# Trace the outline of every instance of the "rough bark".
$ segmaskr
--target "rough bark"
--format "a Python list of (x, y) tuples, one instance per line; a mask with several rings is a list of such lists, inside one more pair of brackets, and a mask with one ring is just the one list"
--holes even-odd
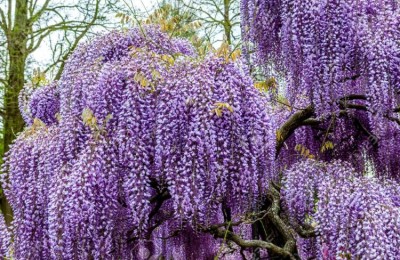
[[(9, 68), (9, 73), (4, 96), (4, 112), (3, 145), (4, 153), (8, 151), (10, 145), (18, 133), (22, 131), (24, 126), (24, 122), (21, 116), (18, 106), (18, 95), (24, 84), (24, 76), (27, 53), (26, 47), (28, 34), (30, 30), (28, 20), (28, 13), (27, 0), (17, 0), (15, 5), (14, 24), (13, 28), (9, 30), (8, 38)], [(10, 223), (12, 219), (12, 211), (8, 202), (3, 198), (1, 206), (2, 211), (5, 216), (6, 223)]]
[(279, 155), (280, 151), (283, 146), (284, 142), (291, 136), (298, 127), (302, 126), (304, 121), (308, 119), (314, 114), (314, 110), (313, 106), (308, 106), (308, 107), (293, 114), (277, 131), (276, 153), (276, 157)]

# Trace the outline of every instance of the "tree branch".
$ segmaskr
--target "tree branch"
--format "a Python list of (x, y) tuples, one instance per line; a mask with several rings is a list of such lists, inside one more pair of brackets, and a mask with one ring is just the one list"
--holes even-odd
[(5, 15), (3, 10), (2, 9), (1, 7), (0, 10), (0, 28), (2, 28), (2, 30), (3, 30), (5, 34), (7, 34), (8, 28), (8, 27)]
[(61, 64), (59, 68), (55, 77), (56, 80), (60, 79), (62, 73), (64, 68), (65, 62), (70, 54), (74, 51), (82, 39), (87, 33), (91, 27), (92, 26), (93, 26), (98, 18), (99, 10), (99, 5), (100, 1), (98, 0), (96, 2), (96, 6), (94, 14), (92, 19), (87, 25), (85, 29), (76, 37), (74, 42), (72, 46), (70, 46), (69, 51), (66, 52), (62, 57)]
[[(293, 133), (298, 127), (305, 126), (315, 126), (320, 125), (321, 121), (310, 117), (314, 116), (314, 109), (312, 105), (311, 105), (306, 108), (293, 114), (277, 131), (276, 152), (275, 158), (277, 158), (282, 148), (284, 143)], [(354, 100), (367, 100), (367, 97), (365, 95), (357, 94), (351, 94), (341, 98), (337, 100), (340, 110), (338, 115), (345, 115), (349, 116), (347, 109), (353, 109), (361, 111), (371, 112), (366, 105), (350, 103), (347, 101)], [(353, 116), (351, 116), (356, 127), (358, 128), (368, 136), (375, 146), (377, 143), (377, 137), (370, 132), (361, 122), (361, 121)], [(383, 117), (400, 125), (400, 119), (387, 114)], [(394, 112), (400, 112), (400, 107), (391, 110)]]
[(275, 254), (283, 257), (283, 259), (289, 259), (294, 260), (295, 258), (291, 253), (284, 248), (279, 247), (272, 243), (260, 240), (246, 240), (242, 238), (238, 235), (231, 231), (224, 229), (222, 229), (216, 226), (211, 226), (201, 231), (214, 235), (215, 237), (229, 240), (235, 243), (242, 248), (262, 248), (274, 253)]
[(295, 250), (296, 242), (291, 232), (291, 228), (280, 218), (280, 213), (281, 209), (280, 202), (280, 194), (278, 190), (272, 185), (270, 185), (268, 191), (268, 195), (270, 198), (272, 202), (271, 206), (268, 212), (267, 216), (269, 219), (274, 225), (278, 230), (285, 240), (286, 242), (284, 246), (284, 249), (290, 252), (292, 252)]
[(302, 125), (302, 122), (310, 118), (314, 113), (314, 109), (311, 105), (309, 106), (303, 110), (297, 112), (292, 115), (277, 131), (276, 157), (277, 158), (284, 143), (293, 133), (295, 129)]

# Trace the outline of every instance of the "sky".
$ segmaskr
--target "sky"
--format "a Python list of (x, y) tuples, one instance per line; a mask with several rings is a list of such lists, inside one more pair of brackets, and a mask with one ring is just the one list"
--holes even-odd
[[(38, 49), (31, 55), (32, 60), (34, 63), (35, 68), (44, 66), (45, 64), (49, 64), (52, 60), (52, 53), (50, 47), (50, 43), (51, 39), (45, 39), (42, 43)], [(140, 12), (147, 12), (153, 8), (157, 2), (156, 0), (120, 0), (120, 4), (128, 5), (130, 8)], [(116, 13), (108, 18), (118, 23), (120, 19), (115, 17)], [(96, 28), (100, 33), (105, 33), (107, 29), (101, 28)], [(64, 0), (63, 3), (68, 4), (76, 1), (74, 0)], [(53, 34), (52, 39), (55, 40), (58, 36)]]

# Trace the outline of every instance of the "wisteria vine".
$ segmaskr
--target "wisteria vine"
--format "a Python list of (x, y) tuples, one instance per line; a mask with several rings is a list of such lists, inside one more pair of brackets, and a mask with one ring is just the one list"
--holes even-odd
[[(227, 46), (206, 55), (200, 55), (188, 40), (172, 38), (154, 25), (111, 32), (79, 46), (68, 60), (60, 80), (45, 86), (27, 85), (20, 94), (20, 109), (27, 126), (14, 142), (3, 164), (2, 187), (14, 211), (14, 220), (9, 228), (0, 217), (0, 256), (18, 259), (151, 259), (157, 257), (168, 259), (245, 259), (250, 258), (311, 259), (396, 259), (400, 246), (399, 137), (398, 99), (400, 56), (400, 7), (397, 1), (334, 1), (242, 0), (241, 9), (244, 54), (247, 62), (259, 66), (248, 68), (243, 59), (236, 60)], [(273, 91), (262, 93), (256, 89), (249, 73), (255, 70), (265, 76), (282, 75), (287, 87), (283, 89), (268, 85), (267, 80), (256, 85)]]
[(283, 170), (282, 203), (292, 227), (307, 227), (317, 232), (313, 238), (297, 236), (297, 252), (300, 259), (396, 259), (399, 254), (399, 207), (398, 203), (399, 157), (399, 124), (400, 34), (400, 5), (398, 1), (370, 1), (330, 0), (324, 1), (308, 0), (304, 1), (272, 0), (241, 0), (243, 46), (244, 52), (257, 77), (263, 76), (266, 80), (257, 85), (268, 86), (267, 82), (272, 76), (285, 84), (270, 91), (276, 106), (287, 108), (280, 115), (282, 122), (277, 131), (277, 167)]
[(285, 172), (284, 188), (282, 194), (284, 205), (293, 221), (305, 225), (315, 226), (318, 237), (300, 240), (298, 245), (300, 254), (306, 259), (312, 258), (325, 259), (396, 259), (399, 253), (400, 239), (400, 221), (399, 186), (397, 182), (370, 177), (365, 177), (359, 174), (347, 163), (339, 161), (335, 161), (327, 164), (313, 160), (305, 160), (296, 164), (290, 169)]
[[(194, 241), (205, 243), (200, 228), (224, 221), (221, 205), (230, 210), (233, 220), (251, 210), (267, 189), (269, 181), (277, 178), (274, 161), (275, 147), (275, 126), (266, 101), (252, 86), (252, 81), (240, 66), (215, 54), (200, 58), (189, 42), (181, 39), (172, 39), (153, 25), (121, 32), (112, 32), (80, 46), (69, 59), (59, 81), (47, 86), (38, 88), (28, 87), (21, 94), (21, 111), (28, 126), (14, 143), (6, 159), (4, 170), (8, 173), (4, 181), (5, 192), (14, 210), (13, 232), (14, 244), (13, 256), (17, 259), (140, 259), (142, 250), (167, 256), (176, 250), (182, 252), (181, 258), (205, 257), (216, 254), (220, 251), (217, 243), (210, 242), (210, 246), (203, 246), (200, 254), (193, 241), (183, 252), (177, 240), (158, 241), (156, 235), (167, 236), (174, 229), (182, 239), (191, 231)], [(151, 246), (145, 243), (149, 240), (155, 240)]]

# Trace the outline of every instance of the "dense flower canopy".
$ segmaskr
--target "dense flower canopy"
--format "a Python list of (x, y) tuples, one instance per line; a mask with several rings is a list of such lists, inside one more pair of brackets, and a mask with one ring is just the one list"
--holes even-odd
[(282, 192), (283, 201), (293, 222), (305, 225), (316, 225), (319, 237), (299, 241), (299, 253), (305, 259), (316, 257), (320, 259), (345, 259), (349, 258), (376, 259), (390, 259), (399, 254), (400, 240), (400, 188), (397, 182), (387, 180), (381, 181), (376, 178), (366, 178), (359, 174), (347, 163), (339, 161), (334, 161), (328, 164), (314, 160), (301, 161), (285, 172), (284, 188)]
[[(367, 148), (368, 157), (374, 161), (378, 174), (399, 177), (399, 122), (400, 60), (400, 4), (396, 1), (370, 1), (366, 0), (356, 1), (349, 0), (337, 1), (330, 0), (326, 1), (309, 0), (301, 1), (271, 0), (242, 0), (242, 26), (246, 53), (261, 66), (266, 76), (281, 75), (286, 82), (286, 86), (283, 91), (293, 107), (303, 108), (309, 105), (313, 106), (317, 117), (329, 120), (324, 128), (330, 128), (330, 133), (322, 140), (345, 144), (337, 147), (334, 152), (336, 156), (345, 159), (357, 154), (363, 154), (366, 146), (371, 146), (371, 139), (379, 139), (379, 147), (373, 151)], [(320, 145), (315, 131), (303, 130), (303, 134), (296, 133), (297, 142), (305, 145), (316, 154)], [(354, 120), (358, 120), (357, 127), (352, 127)], [(315, 147), (316, 140), (319, 144)]]
[[(1, 184), (14, 212), (14, 219), (9, 229), (0, 217), (0, 255), (23, 259), (152, 259), (156, 257), (179, 259), (244, 259), (248, 258), (327, 259), (395, 259), (400, 253), (400, 148), (398, 106), (400, 82), (400, 7), (397, 1), (334, 1), (242, 0), (243, 49), (247, 64), (225, 45), (216, 51), (202, 56), (187, 40), (174, 38), (152, 25), (108, 33), (78, 47), (69, 59), (59, 80), (45, 86), (28, 85), (20, 94), (20, 109), (27, 126), (14, 142), (5, 159)], [(266, 80), (254, 82), (249, 75), (260, 71)], [(279, 89), (277, 81), (287, 83)]]
[(376, 113), (384, 114), (396, 104), (397, 93), (400, 87), (399, 75), (400, 61), (400, 29), (400, 7), (398, 1), (389, 0), (383, 1), (370, 1), (366, 0), (356, 1), (349, 0), (337, 1), (323, 1), (313, 0), (299, 1), (277, 0), (242, 0), (242, 17), (245, 40), (250, 41), (256, 45), (257, 58), (261, 62), (273, 61), (279, 70), (284, 70), (288, 77), (288, 93), (292, 100), (303, 95), (307, 96), (315, 105), (319, 111), (330, 111), (334, 108), (336, 100), (349, 94), (367, 94), (369, 107)]
[[(16, 140), (6, 160), (5, 169), (8, 173), (6, 180), (6, 194), (14, 210), (14, 256), (18, 259), (108, 259), (119, 257), (126, 259), (138, 258), (141, 251), (150, 250), (152, 254), (169, 254), (176, 250), (182, 259), (192, 258), (192, 251), (203, 258), (218, 252), (218, 244), (205, 245), (208, 238), (198, 233), (198, 226), (218, 223), (224, 220), (220, 209), (222, 204), (230, 208), (235, 216), (252, 208), (268, 187), (269, 180), (276, 178), (274, 168), (275, 142), (274, 121), (268, 113), (266, 100), (252, 87), (252, 81), (239, 66), (216, 55), (198, 57), (193, 47), (185, 40), (171, 39), (155, 27), (144, 27), (142, 31), (137, 28), (122, 32), (112, 32), (79, 47), (70, 58), (59, 81), (36, 89), (28, 87), (21, 95), (21, 109), (28, 127)], [(186, 230), (181, 239), (192, 231), (194, 239), (182, 252), (179, 236), (166, 245), (156, 241), (155, 235), (164, 236), (178, 230)], [(168, 189), (168, 202), (158, 205), (158, 192)], [(159, 246), (142, 244), (151, 238)], [(202, 243), (201, 251), (194, 245), (196, 239)]]
[(6, 257), (8, 254), (10, 246), (11, 240), (11, 235), (9, 229), (6, 225), (3, 214), (0, 217), (0, 257)]
[(278, 168), (284, 168), (282, 196), (284, 205), (293, 225), (314, 226), (318, 234), (313, 238), (298, 238), (297, 245), (299, 256), (303, 259), (395, 259), (399, 254), (400, 239), (399, 232), (399, 147), (400, 122), (398, 114), (400, 79), (400, 7), (399, 1), (333, 1), (241, 0), (241, 7), (244, 48), (248, 61), (254, 62), (265, 77), (277, 77), (286, 84), (278, 92), (287, 97), (289, 110), (284, 116), (289, 122), (278, 130), (278, 134), (289, 133), (282, 143)]

